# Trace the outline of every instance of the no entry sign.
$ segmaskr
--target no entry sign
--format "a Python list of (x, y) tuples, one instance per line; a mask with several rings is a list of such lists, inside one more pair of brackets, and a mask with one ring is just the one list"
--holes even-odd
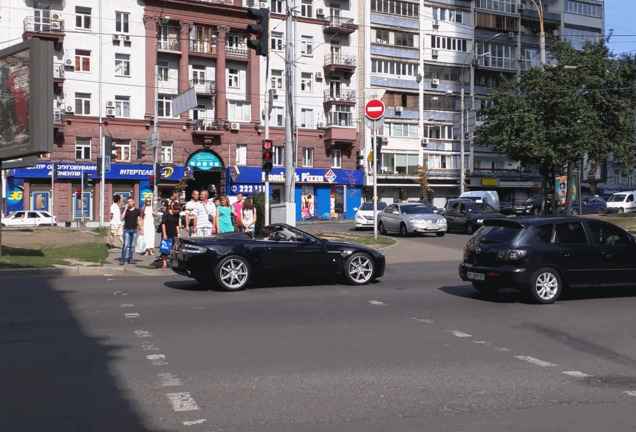
[(368, 101), (365, 107), (365, 112), (367, 117), (372, 120), (377, 120), (383, 117), (385, 111), (385, 107), (382, 101), (377, 99), (373, 99)]

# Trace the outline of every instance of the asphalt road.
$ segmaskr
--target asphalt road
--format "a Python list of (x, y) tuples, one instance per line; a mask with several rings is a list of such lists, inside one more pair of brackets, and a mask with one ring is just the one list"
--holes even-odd
[(345, 285), (261, 286), (239, 293), (213, 292), (183, 277), (168, 274), (157, 277), (25, 277), (0, 279), (0, 380), (1, 386), (0, 431), (270, 431), (274, 432), (343, 431), (636, 431), (636, 337), (634, 333), (636, 296), (631, 290), (583, 291), (549, 306), (534, 305), (511, 289), (492, 299), (482, 297), (457, 277), (457, 265), (466, 236), (450, 234), (442, 238), (428, 237), (406, 238), (387, 252), (387, 273), (378, 283), (358, 288)]

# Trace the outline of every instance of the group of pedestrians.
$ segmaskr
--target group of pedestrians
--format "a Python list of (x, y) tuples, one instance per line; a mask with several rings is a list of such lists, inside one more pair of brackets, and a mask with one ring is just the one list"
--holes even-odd
[[(160, 212), (153, 206), (151, 197), (146, 199), (141, 209), (136, 208), (134, 198), (128, 198), (125, 207), (121, 208), (121, 195), (114, 195), (111, 211), (109, 248), (113, 248), (114, 240), (117, 236), (122, 246), (120, 265), (125, 265), (128, 252), (127, 262), (133, 265), (133, 254), (137, 235), (142, 236), (145, 244), (144, 256), (154, 256), (155, 237), (156, 233), (161, 234), (160, 252), (162, 256), (162, 270), (166, 270), (168, 256), (174, 239), (181, 235), (180, 217), (181, 207), (178, 199), (179, 195), (176, 190), (170, 198), (161, 203), (161, 219), (158, 227), (154, 226)], [(185, 230), (191, 236), (209, 236), (219, 233), (238, 231), (253, 233), (257, 219), (257, 213), (251, 198), (238, 193), (236, 202), (230, 204), (228, 197), (224, 195), (211, 200), (207, 190), (194, 190), (191, 194), (191, 200), (185, 204)]]

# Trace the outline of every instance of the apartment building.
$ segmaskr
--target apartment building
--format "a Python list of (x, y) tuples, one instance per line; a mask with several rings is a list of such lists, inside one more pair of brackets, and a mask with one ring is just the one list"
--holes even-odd
[[(434, 204), (441, 205), (464, 190), (496, 189), (503, 201), (521, 200), (540, 187), (540, 176), (488, 148), (473, 144), (473, 131), (485, 120), (477, 114), (488, 94), (488, 89), (500, 85), (502, 79), (513, 79), (529, 68), (539, 64), (539, 45), (540, 23), (544, 25), (548, 58), (550, 42), (555, 39), (570, 40), (575, 47), (582, 47), (586, 41), (597, 41), (604, 33), (603, 2), (595, 0), (543, 0), (543, 15), (539, 14), (532, 0), (428, 0), (416, 2), (405, 0), (368, 0), (368, 8), (360, 7), (360, 23), (364, 30), (359, 32), (359, 43), (365, 54), (359, 58), (366, 60), (360, 66), (361, 81), (358, 88), (377, 89), (384, 92), (382, 99), (387, 108), (379, 147), (377, 181), (379, 199), (389, 202), (399, 199), (418, 199), (421, 193), (420, 186), (414, 182), (418, 166), (426, 165)], [(369, 130), (361, 127), (361, 152), (367, 162), (372, 149)], [(365, 163), (365, 185), (373, 185), (373, 174), (369, 163)], [(367, 186), (364, 197), (372, 198)]]
[[(54, 99), (51, 103), (55, 128), (54, 152), (39, 158), (37, 166), (7, 171), (7, 191), (15, 190), (21, 193), (6, 193), (8, 211), (36, 208), (53, 211), (59, 221), (87, 220), (98, 221), (109, 216), (100, 214), (110, 203), (114, 193), (133, 198), (140, 203), (152, 193), (153, 152), (148, 143), (157, 142), (161, 174), (158, 180), (160, 196), (167, 196), (179, 180), (187, 181), (185, 200), (193, 189), (209, 189), (214, 194), (249, 194), (264, 190), (260, 151), (264, 132), (266, 84), (272, 85), (269, 136), (274, 142), (274, 167), (269, 178), (273, 200), (284, 200), (285, 118), (287, 104), (292, 104), (295, 122), (295, 179), (294, 200), (297, 204), (297, 219), (353, 217), (363, 183), (362, 173), (356, 169), (357, 127), (356, 62), (355, 41), (357, 4), (348, 1), (324, 2), (299, 1), (293, 43), (295, 61), (291, 68), (285, 61), (287, 3), (278, 0), (264, 5), (272, 12), (270, 75), (266, 74), (267, 62), (246, 45), (247, 7), (260, 6), (250, 1), (176, 1), (150, 0), (142, 3), (119, 0), (105, 1), (64, 1), (0, 3), (0, 48), (28, 38), (50, 40), (54, 45)], [(194, 89), (197, 104), (180, 113), (181, 95)], [(102, 186), (97, 171), (97, 157), (103, 155), (111, 161)], [(93, 186), (80, 189), (82, 177), (89, 173), (95, 178)], [(286, 70), (293, 71), (293, 88), (287, 88)], [(112, 155), (105, 155), (106, 142), (112, 141)], [(57, 171), (57, 179), (52, 183), (53, 170)]]

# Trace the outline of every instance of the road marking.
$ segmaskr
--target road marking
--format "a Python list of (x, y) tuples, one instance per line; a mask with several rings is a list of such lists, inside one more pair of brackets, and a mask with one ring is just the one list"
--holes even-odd
[(368, 302), (373, 305), (380, 306), (386, 306), (386, 304), (380, 301), (374, 300), (369, 300)]
[(434, 322), (434, 321), (430, 319), (422, 318), (412, 317), (413, 320), (424, 323), (429, 324), (433, 324)]
[(141, 330), (135, 330), (134, 332), (138, 338), (147, 338), (152, 337), (151, 333), (147, 331)]
[(627, 395), (636, 397), (636, 391), (625, 391), (624, 393), (628, 394)]
[(515, 358), (543, 367), (553, 367), (558, 365), (551, 363), (535, 358), (528, 356), (515, 356)]
[(147, 359), (151, 360), (152, 364), (155, 365), (159, 366), (163, 365), (167, 365), (168, 363), (164, 354), (152, 354), (150, 355), (146, 355)]
[(129, 318), (127, 319), (134, 318), (139, 318), (140, 316), (140, 314), (138, 313), (125, 313), (125, 318)]
[(134, 307), (134, 305), (132, 304), (123, 303), (122, 305), (121, 303), (121, 308), (125, 308)]
[(473, 343), (478, 344), (480, 344), (490, 346), (491, 344), (490, 342), (481, 340), (479, 341), (473, 341)]
[(464, 338), (468, 338), (472, 337), (472, 335), (456, 330), (446, 330), (455, 336), (457, 337)]
[(578, 378), (583, 378), (590, 377), (592, 376), (579, 371), (564, 371), (561, 373), (563, 373), (570, 376)]
[(184, 426), (187, 426), (201, 424), (207, 421), (206, 419), (201, 419), (199, 420), (189, 421), (185, 421), (183, 422)]
[(171, 373), (162, 373), (158, 375), (158, 376), (161, 382), (162, 387), (177, 386), (178, 386), (182, 385), (182, 381)]
[(199, 410), (199, 407), (188, 392), (183, 392), (179, 393), (170, 393), (166, 394), (169, 400), (172, 405), (174, 411), (188, 411)]
[(127, 294), (127, 292), (125, 291), (117, 291), (113, 293), (113, 295), (117, 295), (126, 296)]
[(502, 352), (506, 352), (510, 351), (510, 349), (502, 347), (495, 347), (494, 349), (497, 351)]
[(148, 342), (143, 342), (142, 345), (142, 350), (147, 351), (155, 351), (159, 349), (154, 343)]

